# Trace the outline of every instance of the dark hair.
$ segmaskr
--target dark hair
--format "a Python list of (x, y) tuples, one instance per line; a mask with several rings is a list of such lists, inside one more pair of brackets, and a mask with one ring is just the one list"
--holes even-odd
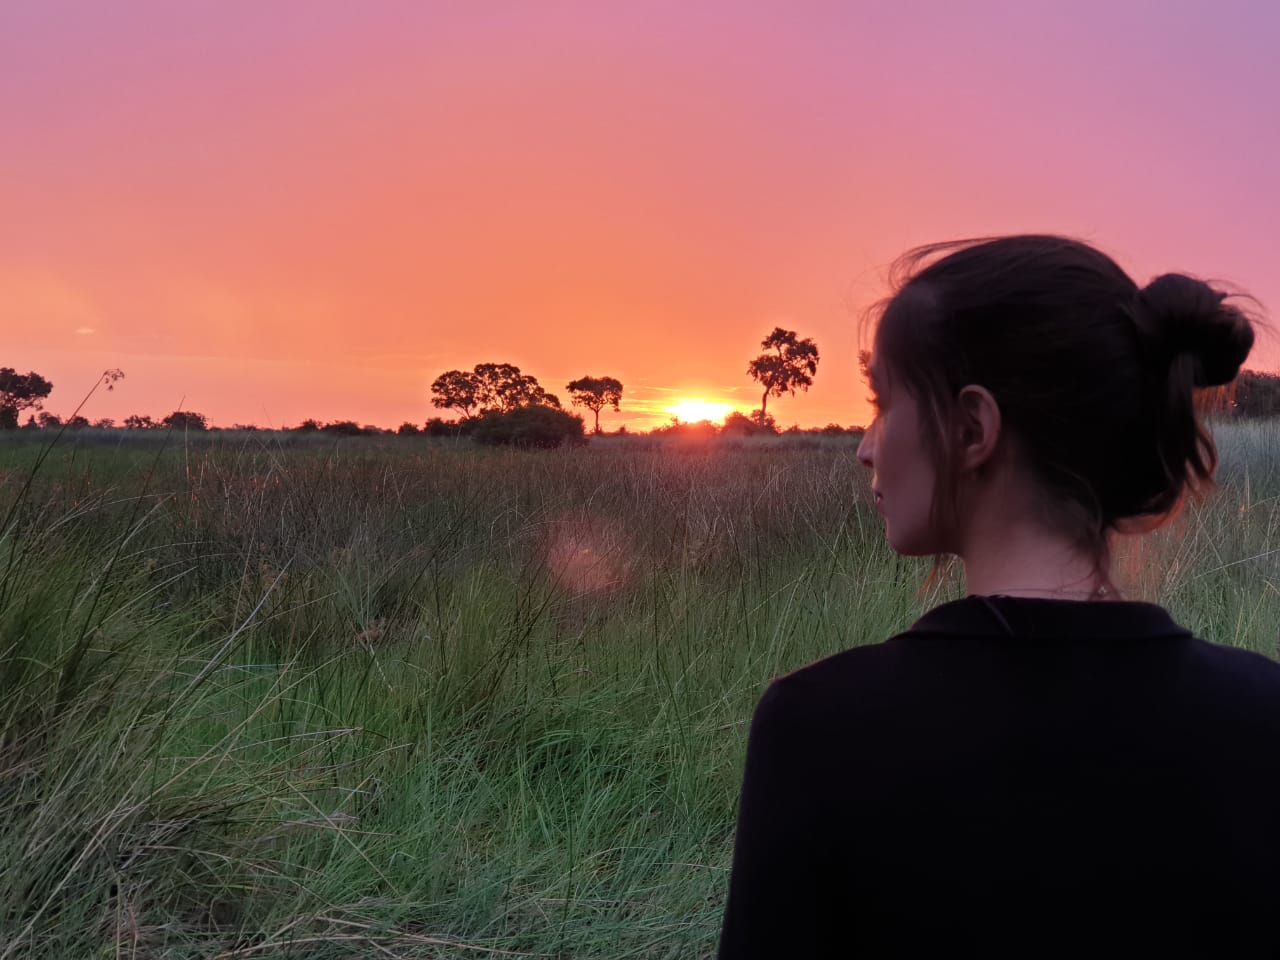
[(921, 406), (926, 445), (938, 471), (932, 514), (938, 529), (954, 529), (958, 477), (948, 437), (960, 388), (971, 383), (988, 388), (998, 403), (1004, 426), (1043, 485), (1047, 518), (1103, 562), (1109, 532), (1136, 518), (1163, 519), (1175, 511), (1186, 494), (1209, 482), (1217, 462), (1213, 440), (1200, 421), (1193, 396), (1233, 380), (1254, 343), (1254, 321), (1217, 289), (1189, 276), (1166, 273), (1141, 290), (1112, 259), (1085, 243), (1057, 236), (1025, 235), (928, 245), (909, 252), (895, 264), (891, 279), (896, 293), (883, 304), (875, 336), (875, 360), (893, 389), (901, 383)]

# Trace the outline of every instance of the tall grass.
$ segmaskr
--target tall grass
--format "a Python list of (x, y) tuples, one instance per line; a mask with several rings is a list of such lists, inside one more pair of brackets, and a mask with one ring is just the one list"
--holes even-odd
[[(561, 452), (478, 450), (455, 443), (369, 439), (287, 446), (264, 442), (141, 445), (63, 439), (33, 475), (39, 448), (19, 441), (0, 451), (0, 675), (0, 957), (481, 957), (698, 957), (712, 953), (722, 909), (746, 722), (768, 678), (850, 645), (882, 640), (959, 586), (921, 595), (927, 565), (888, 552), (851, 443), (607, 444)], [(1178, 528), (1121, 551), (1131, 592), (1163, 601), (1206, 637), (1276, 654), (1277, 599), (1275, 429), (1247, 427), (1225, 436), (1221, 495), (1188, 511)]]

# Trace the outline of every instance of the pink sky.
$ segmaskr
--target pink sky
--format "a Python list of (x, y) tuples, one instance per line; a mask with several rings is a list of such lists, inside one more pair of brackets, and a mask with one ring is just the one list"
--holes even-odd
[[(427, 386), (440, 371), (487, 361), (517, 363), (554, 393), (582, 374), (617, 376), (625, 385), (622, 414), (604, 413), (602, 426), (650, 426), (680, 396), (758, 405), (745, 365), (777, 324), (817, 340), (823, 359), (811, 392), (770, 403), (781, 424), (863, 423), (867, 417), (856, 362), (858, 312), (883, 293), (885, 267), (908, 246), (934, 240), (1012, 231), (1058, 231), (1097, 242), (1141, 280), (1173, 268), (1233, 281), (1274, 309), (1280, 298), (1276, 253), (1280, 8), (1260, 3), (454, 3), (41, 2), (0, 6), (0, 365), (40, 372), (56, 384), (46, 408), (66, 415), (106, 367), (124, 368), (128, 379), (90, 403), (90, 418), (195, 408), (219, 424), (289, 425), (309, 417), (391, 425), (432, 417)], [(1280, 353), (1266, 342), (1251, 365), (1274, 370)]]

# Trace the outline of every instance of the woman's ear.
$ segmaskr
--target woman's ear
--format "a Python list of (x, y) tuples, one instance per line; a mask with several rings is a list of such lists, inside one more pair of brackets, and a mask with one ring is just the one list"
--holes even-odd
[(999, 441), (1002, 427), (1001, 411), (994, 397), (987, 388), (971, 384), (962, 388), (958, 394), (960, 457), (961, 466), (965, 469), (976, 469), (990, 461), (994, 455)]

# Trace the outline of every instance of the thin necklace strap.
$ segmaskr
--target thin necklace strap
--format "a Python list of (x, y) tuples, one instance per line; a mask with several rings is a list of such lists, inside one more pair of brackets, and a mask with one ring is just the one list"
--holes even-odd
[(1066, 600), (1095, 601), (1113, 599), (1120, 599), (1119, 593), (1108, 581), (1104, 581), (1091, 590), (1055, 590), (1051, 592), (1042, 592), (1038, 590), (1021, 590), (1015, 589), (987, 595), (995, 597), (1006, 597), (1010, 599), (1017, 599), (1020, 593), (1031, 599)]

